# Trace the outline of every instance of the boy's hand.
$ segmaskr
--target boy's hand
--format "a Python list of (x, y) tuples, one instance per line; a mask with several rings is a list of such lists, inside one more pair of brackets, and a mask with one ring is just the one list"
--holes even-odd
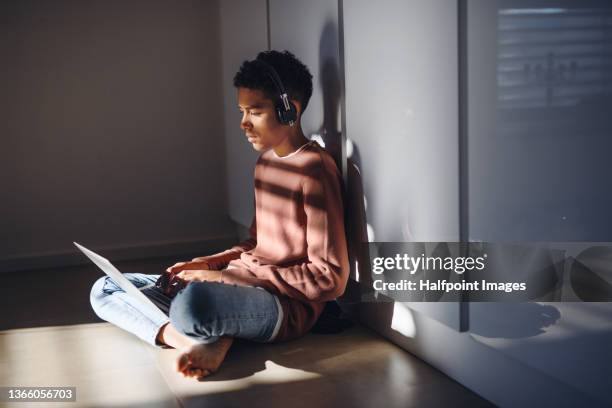
[(222, 271), (203, 269), (189, 269), (197, 267), (202, 268), (207, 266), (205, 262), (200, 262), (196, 263), (192, 262), (182, 262), (168, 268), (160, 277), (156, 282), (156, 286), (162, 290), (164, 294), (170, 297), (173, 297), (191, 281), (201, 281), (220, 282)]
[(183, 262), (179, 262), (172, 266), (167, 268), (165, 272), (163, 272), (157, 281), (156, 286), (162, 290), (164, 294), (170, 297), (174, 297), (190, 280), (195, 280), (196, 275), (186, 279), (178, 275), (185, 270), (208, 270), (209, 266), (207, 262), (200, 260), (199, 261)]
[(160, 276), (156, 282), (156, 287), (162, 290), (165, 295), (171, 298), (173, 298), (181, 289), (185, 287), (188, 282), (178, 278), (176, 275), (168, 272), (163, 272)]
[(186, 262), (179, 262), (172, 266), (167, 268), (166, 271), (171, 274), (177, 274), (182, 271), (187, 270), (210, 270), (209, 264), (202, 258), (196, 258), (192, 261)]
[(214, 270), (195, 270), (187, 269), (182, 271), (175, 275), (177, 278), (182, 280), (186, 282), (196, 281), (203, 282), (201, 281), (217, 282), (221, 281), (222, 272)]

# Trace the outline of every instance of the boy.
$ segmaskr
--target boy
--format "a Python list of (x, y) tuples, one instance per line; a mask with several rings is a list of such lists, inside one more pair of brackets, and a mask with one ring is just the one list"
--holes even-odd
[(172, 347), (182, 350), (175, 368), (185, 376), (201, 378), (215, 372), (221, 364), (235, 337), (264, 342), (289, 340), (305, 334), (316, 322), (324, 307), (324, 302), (340, 296), (346, 287), (349, 270), (345, 237), (339, 172), (332, 158), (317, 144), (308, 140), (303, 133), (300, 120), (312, 93), (312, 77), (307, 68), (289, 52), (266, 51), (258, 54), (256, 60), (244, 62), (234, 78), (242, 119), (240, 125), (255, 150), (262, 152), (255, 167), (255, 216), (251, 226), (249, 239), (224, 252), (175, 264), (160, 275), (125, 274), (137, 287), (150, 286), (142, 291), (158, 303), (170, 318), (164, 321), (156, 321), (143, 312), (108, 278), (99, 279), (92, 289), (91, 303), (98, 316), (137, 335), (151, 344)]

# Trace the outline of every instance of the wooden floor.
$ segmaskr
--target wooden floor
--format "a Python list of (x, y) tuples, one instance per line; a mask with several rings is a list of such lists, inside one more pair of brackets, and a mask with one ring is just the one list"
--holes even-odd
[[(176, 350), (155, 348), (107, 323), (100, 323), (90, 310), (88, 303), (89, 286), (101, 275), (91, 266), (0, 275), (0, 287), (12, 294), (1, 301), (3, 313), (0, 335), (0, 386), (76, 386), (77, 402), (46, 404), (55, 407), (263, 407), (269, 408), (282, 407), (468, 407), (491, 406), (489, 403), (420, 360), (367, 329), (357, 325), (339, 334), (329, 335), (310, 334), (299, 340), (277, 344), (260, 344), (236, 341), (219, 372), (201, 382), (184, 378), (173, 370)], [(119, 264), (119, 269), (125, 272), (157, 273), (176, 259), (159, 259)], [(0, 403), (0, 406), (14, 407), (43, 406), (39, 403)]]

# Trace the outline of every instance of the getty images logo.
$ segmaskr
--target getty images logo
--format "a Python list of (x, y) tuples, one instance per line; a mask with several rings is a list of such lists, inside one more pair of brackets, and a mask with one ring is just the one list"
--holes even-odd
[(408, 272), (412, 275), (419, 271), (438, 270), (452, 271), (460, 275), (467, 271), (477, 270), (480, 271), (485, 268), (485, 262), (487, 254), (477, 257), (437, 257), (421, 255), (416, 257), (410, 256), (407, 254), (397, 254), (393, 257), (377, 257), (373, 259), (372, 266), (372, 272), (375, 274), (381, 274), (388, 270), (403, 270)]

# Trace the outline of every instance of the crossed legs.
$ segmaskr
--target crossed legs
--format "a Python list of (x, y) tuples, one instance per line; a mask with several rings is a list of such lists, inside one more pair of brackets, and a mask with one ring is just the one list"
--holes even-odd
[(168, 298), (150, 284), (156, 281), (158, 275), (126, 274), (124, 275), (153, 300), (169, 318), (163, 320), (148, 314), (109, 278), (102, 278), (95, 283), (91, 292), (91, 304), (98, 316), (136, 335), (150, 344), (158, 346), (165, 345), (182, 351), (176, 363), (176, 369), (185, 376), (200, 378), (211, 374), (218, 370), (232, 344), (234, 336), (260, 342), (267, 342), (274, 339), (282, 318), (282, 310), (277, 298), (264, 290), (258, 288), (230, 285), (212, 282), (193, 282), (178, 293), (174, 299)]

